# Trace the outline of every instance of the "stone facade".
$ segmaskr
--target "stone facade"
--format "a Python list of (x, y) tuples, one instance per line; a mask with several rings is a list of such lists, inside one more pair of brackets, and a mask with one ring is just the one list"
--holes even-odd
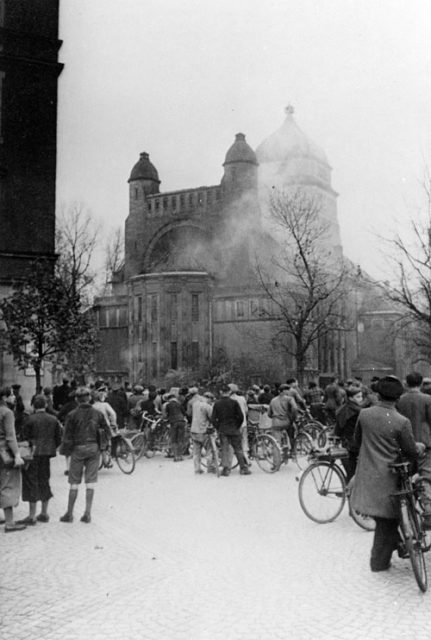
[[(330, 223), (332, 248), (342, 257), (336, 209), (336, 192), (331, 188), (330, 167), (323, 152), (306, 138), (297, 126), (289, 107), (283, 126), (259, 146), (255, 154), (242, 133), (237, 134), (225, 157), (221, 184), (161, 193), (159, 176), (147, 152), (142, 152), (129, 177), (129, 212), (125, 227), (125, 267), (115, 280), (114, 293), (122, 296), (118, 313), (128, 319), (128, 337), (120, 326), (114, 347), (99, 357), (97, 374), (108, 377), (122, 376), (126, 359), (130, 380), (161, 380), (169, 370), (179, 370), (191, 375), (208, 367), (222, 357), (232, 360), (246, 357), (254, 363), (253, 377), (257, 380), (266, 372), (281, 379), (295, 370), (294, 362), (274, 342), (274, 315), (255, 274), (255, 260), (258, 255), (264, 260), (273, 254), (277, 241), (268, 231), (267, 190), (275, 185), (281, 188), (297, 184), (321, 197), (323, 214)], [(324, 357), (346, 375), (346, 338), (343, 333), (311, 352), (310, 373), (318, 370), (320, 357)], [(112, 299), (96, 299), (101, 337), (105, 345), (108, 330), (112, 336), (112, 327), (104, 327), (103, 318)], [(333, 352), (330, 358), (325, 350)]]

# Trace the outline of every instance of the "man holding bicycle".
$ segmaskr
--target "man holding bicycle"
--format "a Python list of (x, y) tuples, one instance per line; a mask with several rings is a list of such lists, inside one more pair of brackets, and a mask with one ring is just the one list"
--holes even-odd
[(388, 465), (398, 461), (400, 453), (410, 459), (416, 459), (424, 450), (424, 445), (415, 442), (410, 421), (399, 413), (394, 406), (404, 390), (401, 381), (394, 376), (387, 376), (380, 379), (375, 387), (380, 399), (380, 404), (364, 409), (360, 412), (354, 435), (355, 444), (360, 450), (351, 500), (351, 507), (360, 513), (375, 518), (376, 525), (370, 561), (371, 572), (388, 571), (393, 550), (397, 548), (400, 540), (398, 532), (399, 518), (392, 496), (397, 490), (397, 478)]
[(431, 529), (431, 400), (430, 396), (421, 392), (421, 387), (423, 380), (422, 375), (416, 371), (406, 375), (407, 390), (400, 398), (396, 405), (399, 412), (410, 420), (412, 427), (415, 440), (424, 444), (425, 448), (425, 452), (418, 462), (418, 470), (421, 476), (429, 480), (430, 482), (424, 483), (424, 495), (423, 499), (424, 515), (424, 523), (427, 529)]
[(291, 396), (289, 386), (286, 384), (281, 384), (279, 388), (279, 395), (272, 399), (269, 406), (268, 415), (271, 419), (271, 433), (280, 445), (281, 443), (281, 433), (283, 430), (287, 430), (291, 442), (293, 442), (294, 436), (294, 424), (298, 414), (298, 409), (294, 398)]

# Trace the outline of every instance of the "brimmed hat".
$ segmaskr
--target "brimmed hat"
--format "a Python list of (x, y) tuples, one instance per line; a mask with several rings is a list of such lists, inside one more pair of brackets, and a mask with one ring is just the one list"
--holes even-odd
[(21, 385), (17, 383), (13, 384), (11, 386), (12, 389), (20, 389), (21, 387)]
[(228, 386), (229, 390), (233, 393), (237, 393), (239, 390), (239, 386), (234, 383), (229, 383)]
[(91, 393), (89, 389), (89, 388), (82, 386), (80, 387), (78, 387), (75, 392), (76, 397), (83, 397), (87, 396), (90, 397)]
[(190, 395), (194, 395), (198, 394), (199, 390), (198, 387), (194, 387), (196, 386), (189, 388), (189, 393)]
[(400, 380), (395, 376), (390, 375), (382, 378), (377, 382), (375, 388), (377, 393), (383, 398), (390, 400), (397, 400), (402, 394), (404, 390), (403, 386)]

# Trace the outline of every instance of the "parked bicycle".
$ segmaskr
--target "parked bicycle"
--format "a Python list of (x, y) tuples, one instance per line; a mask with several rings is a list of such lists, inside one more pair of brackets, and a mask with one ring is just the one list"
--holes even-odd
[(99, 469), (106, 468), (112, 468), (112, 459), (116, 462), (121, 471), (126, 474), (131, 474), (135, 468), (135, 456), (133, 446), (130, 440), (126, 435), (124, 430), (117, 430), (112, 436), (111, 441), (107, 449), (102, 452), (100, 456)]
[(302, 509), (307, 517), (318, 523), (326, 523), (334, 521), (341, 513), (347, 500), (349, 504), (349, 513), (353, 520), (362, 528), (368, 531), (372, 531), (376, 528), (374, 519), (359, 513), (350, 506), (350, 496), (354, 478), (348, 484), (343, 467), (339, 464), (341, 459), (348, 457), (348, 450), (334, 443), (325, 450), (313, 449), (309, 455), (310, 463), (301, 476), (299, 483), (299, 501)]
[(157, 451), (168, 454), (170, 447), (169, 426), (167, 422), (163, 419), (161, 415), (152, 416), (145, 412), (142, 415), (139, 431), (135, 432), (131, 435), (131, 443), (138, 461), (142, 456), (151, 457)]
[[(273, 473), (279, 469), (280, 463), (280, 450), (276, 441), (273, 436), (267, 433), (263, 433), (259, 426), (259, 422), (250, 421), (247, 426), (248, 446), (248, 454), (245, 456), (250, 460), (254, 460), (261, 469), (267, 473)], [(202, 464), (205, 468), (207, 465), (206, 453), (211, 445), (213, 451), (212, 457), (214, 461), (214, 450), (216, 451), (218, 460), (221, 461), (221, 452), (219, 436), (215, 433), (212, 437), (212, 442), (208, 441), (207, 445), (202, 452)], [(238, 465), (238, 462), (232, 451), (232, 458), (231, 469), (235, 469)]]
[(411, 466), (409, 462), (392, 463), (388, 466), (398, 475), (399, 483), (399, 490), (391, 496), (395, 502), (399, 516), (399, 532), (412, 566), (413, 571), (417, 584), (424, 593), (427, 589), (427, 570), (424, 555), (431, 547), (431, 533), (425, 529), (423, 519), (423, 499), (425, 492), (425, 485), (430, 484), (428, 479), (417, 477), (412, 477), (410, 470)]
[(286, 429), (281, 430), (281, 441), (276, 443), (279, 450), (279, 464), (277, 470), (280, 470), (282, 464), (288, 464), (289, 460), (295, 461), (299, 469), (305, 468), (308, 464), (310, 454), (316, 446), (316, 442), (307, 431), (295, 431), (293, 443)]

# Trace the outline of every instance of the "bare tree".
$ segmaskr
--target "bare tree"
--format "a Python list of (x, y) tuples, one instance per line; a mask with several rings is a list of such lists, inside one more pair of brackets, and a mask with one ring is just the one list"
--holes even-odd
[(124, 265), (124, 233), (122, 228), (118, 226), (110, 236), (105, 244), (104, 261), (105, 278), (104, 289), (104, 293), (106, 294), (111, 292), (111, 284), (115, 273), (119, 272)]
[(402, 313), (398, 325), (401, 330), (424, 356), (431, 359), (431, 177), (427, 168), (422, 183), (422, 190), (424, 198), (424, 205), (415, 213), (415, 217), (410, 219), (409, 232), (402, 236), (398, 233), (392, 238), (386, 239), (386, 243), (389, 248), (387, 255), (391, 268), (392, 280), (387, 283), (386, 289), (389, 299), (396, 303)]
[(83, 302), (89, 304), (91, 300), (92, 291), (95, 281), (95, 273), (93, 266), (94, 253), (100, 231), (100, 225), (96, 224), (89, 210), (80, 202), (75, 202), (67, 206), (63, 205), (57, 217), (56, 225), (56, 250), (58, 254), (58, 259), (56, 265), (56, 273), (70, 293), (71, 297), (78, 295)]
[(295, 358), (297, 377), (302, 383), (312, 347), (321, 337), (339, 328), (344, 320), (342, 303), (345, 292), (343, 287), (347, 274), (347, 268), (342, 255), (334, 254), (331, 247), (329, 224), (322, 218), (320, 200), (302, 189), (287, 191), (273, 190), (269, 203), (269, 209), (276, 233), (279, 247), (269, 261), (258, 261), (257, 274), (262, 288), (270, 302), (270, 309), (262, 309), (261, 314), (273, 317), (276, 327), (274, 339), (285, 352)]

